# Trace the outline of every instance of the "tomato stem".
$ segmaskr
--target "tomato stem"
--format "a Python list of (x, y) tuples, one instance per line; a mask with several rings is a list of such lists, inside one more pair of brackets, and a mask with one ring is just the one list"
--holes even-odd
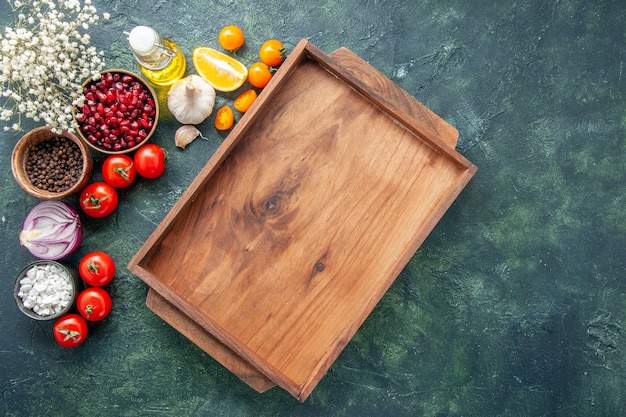
[(114, 172), (121, 176), (125, 181), (130, 182), (131, 182), (131, 180), (127, 173), (132, 167), (132, 165), (125, 167), (121, 167), (117, 166), (114, 168)]
[(100, 198), (98, 198), (94, 195), (93, 194), (89, 194), (86, 200), (84, 201), (89, 204), (85, 204), (85, 209), (100, 209), (101, 207), (101, 203), (111, 197), (111, 195), (106, 195)]
[(66, 336), (65, 337), (63, 341), (71, 340), (69, 339), (76, 340), (79, 336), (80, 338), (81, 333), (78, 331), (67, 329), (57, 329), (58, 332), (63, 334)]
[(90, 273), (97, 275), (99, 275), (99, 272), (100, 266), (90, 259), (87, 265), (87, 267)]

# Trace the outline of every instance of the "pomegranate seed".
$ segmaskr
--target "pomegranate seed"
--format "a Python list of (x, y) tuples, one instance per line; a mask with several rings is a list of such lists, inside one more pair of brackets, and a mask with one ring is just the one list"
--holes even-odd
[(144, 128), (149, 130), (151, 127), (151, 123), (147, 120), (142, 118), (142, 119), (139, 120), (139, 125)]
[(101, 79), (86, 86), (83, 91), (86, 99), (86, 103), (76, 117), (77, 122), (89, 141), (106, 150), (122, 150), (131, 148), (147, 137), (155, 123), (156, 111), (155, 99), (144, 84), (127, 74), (113, 73), (109, 72), (104, 74)]

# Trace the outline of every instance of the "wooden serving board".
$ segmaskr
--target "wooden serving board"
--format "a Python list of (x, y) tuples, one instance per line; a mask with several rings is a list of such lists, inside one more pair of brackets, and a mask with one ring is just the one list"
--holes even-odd
[[(458, 131), (421, 103), (415, 99), (362, 59), (347, 48), (340, 48), (330, 54), (331, 58), (374, 91), (386, 97), (392, 106), (399, 110), (403, 109), (419, 124), (429, 131), (428, 136), (438, 136), (453, 149), (456, 145), (458, 137)], [(167, 301), (153, 289), (149, 289), (146, 304), (152, 311), (172, 326), (242, 380), (258, 392), (263, 392), (276, 385), (273, 382), (207, 331)]]
[(276, 76), (127, 266), (168, 302), (268, 378), (300, 400), (305, 400), (405, 265), (476, 171), (475, 167), (438, 135), (437, 124), (423, 123), (355, 75), (303, 39), (291, 53)]
[[(218, 340), (211, 334), (167, 301), (153, 289), (149, 289), (146, 304), (151, 310), (193, 342), (225, 367), (258, 392), (263, 392), (275, 385), (271, 380)], [(341, 48), (329, 54), (331, 58), (374, 91), (385, 96), (393, 106), (399, 109), (405, 109), (416, 121), (430, 131), (428, 136), (438, 136), (453, 149), (457, 145), (458, 131), (379, 72), (355, 54), (346, 48)]]

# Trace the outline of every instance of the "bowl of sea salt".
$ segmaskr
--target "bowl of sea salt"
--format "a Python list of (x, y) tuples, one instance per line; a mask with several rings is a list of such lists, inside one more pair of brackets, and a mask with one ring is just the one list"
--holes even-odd
[(67, 313), (72, 307), (79, 289), (80, 279), (77, 271), (61, 263), (54, 261), (43, 260), (33, 262), (22, 269), (15, 280), (14, 295), (18, 308), (28, 317), (38, 320), (50, 320), (55, 319)]

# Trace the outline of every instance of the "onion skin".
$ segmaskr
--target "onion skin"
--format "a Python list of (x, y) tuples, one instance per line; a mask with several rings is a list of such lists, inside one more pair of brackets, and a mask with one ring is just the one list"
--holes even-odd
[(49, 260), (57, 260), (68, 256), (77, 249), (82, 241), (83, 233), (82, 223), (77, 211), (70, 205), (62, 201), (50, 200), (37, 204), (27, 216), (19, 236), (21, 245), (26, 247), (32, 254), (40, 259)]

